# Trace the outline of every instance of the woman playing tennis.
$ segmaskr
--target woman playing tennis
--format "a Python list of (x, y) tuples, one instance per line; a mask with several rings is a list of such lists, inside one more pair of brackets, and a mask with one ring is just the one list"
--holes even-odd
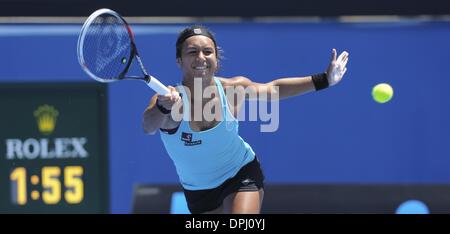
[[(297, 77), (276, 79), (267, 83), (257, 83), (246, 77), (240, 76), (225, 78), (214, 76), (218, 70), (220, 52), (213, 35), (207, 28), (200, 26), (192, 26), (187, 28), (180, 33), (176, 43), (176, 58), (183, 75), (181, 85), (176, 88), (169, 86), (171, 94), (153, 96), (143, 115), (143, 127), (146, 133), (153, 134), (159, 131), (162, 140), (168, 153), (175, 165), (191, 213), (226, 213), (255, 214), (260, 213), (264, 192), (264, 177), (257, 157), (251, 146), (244, 141), (238, 134), (238, 127), (237, 112), (245, 99), (230, 99), (227, 90), (235, 90), (239, 87), (254, 91), (258, 97), (264, 97), (269, 101), (283, 99), (326, 88), (337, 84), (342, 78), (346, 70), (348, 55), (345, 51), (337, 58), (335, 49), (332, 50), (331, 61), (325, 73), (304, 77)], [(220, 107), (212, 111), (215, 118), (195, 118), (195, 112), (212, 106)], [(196, 91), (202, 93), (207, 89), (213, 90), (213, 96), (196, 95)], [(176, 110), (183, 114), (183, 119), (175, 119), (172, 112)], [(194, 89), (196, 83), (201, 83), (202, 90)]]

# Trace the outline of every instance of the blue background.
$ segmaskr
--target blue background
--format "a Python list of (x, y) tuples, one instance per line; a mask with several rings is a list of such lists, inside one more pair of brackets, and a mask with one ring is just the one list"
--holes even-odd
[[(218, 75), (226, 77), (244, 75), (257, 82), (268, 82), (276, 78), (311, 75), (325, 70), (329, 62), (332, 48), (349, 51), (350, 55), (347, 72), (342, 82), (332, 88), (281, 101), (280, 106), (280, 123), (278, 131), (271, 133), (259, 133), (260, 122), (240, 122), (240, 134), (253, 148), (259, 157), (268, 183), (421, 183), (450, 184), (450, 151), (447, 146), (450, 136), (449, 86), (450, 22), (434, 22), (412, 21), (376, 23), (340, 23), (332, 21), (319, 23), (232, 23), (206, 24), (216, 35), (217, 42), (225, 52), (221, 70)], [(142, 83), (133, 81), (108, 84), (110, 189), (111, 213), (129, 213), (131, 208), (133, 185), (139, 183), (162, 184), (179, 182), (174, 167), (167, 154), (158, 135), (146, 136), (141, 127), (143, 112), (154, 92)], [(77, 39), (81, 26), (77, 24), (61, 25), (0, 25), (0, 82), (64, 82), (69, 81), (92, 82), (78, 65), (76, 54)], [(174, 84), (180, 81), (181, 75), (175, 62), (175, 43), (178, 32), (186, 25), (170, 24), (131, 25), (135, 32), (139, 51), (148, 71), (166, 84)], [(388, 82), (394, 87), (394, 98), (386, 104), (378, 104), (371, 98), (371, 89), (375, 84)]]

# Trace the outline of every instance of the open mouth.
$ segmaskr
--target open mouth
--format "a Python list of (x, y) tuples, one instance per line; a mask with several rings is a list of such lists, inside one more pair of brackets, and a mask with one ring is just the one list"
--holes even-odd
[(194, 70), (203, 71), (209, 68), (209, 66), (194, 66), (193, 68)]

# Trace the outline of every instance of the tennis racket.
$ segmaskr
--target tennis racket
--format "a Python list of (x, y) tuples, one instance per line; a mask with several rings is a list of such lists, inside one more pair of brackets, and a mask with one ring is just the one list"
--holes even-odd
[[(82, 27), (78, 40), (77, 49), (78, 60), (83, 70), (93, 79), (100, 82), (111, 82), (126, 79), (131, 79), (144, 81), (151, 88), (156, 92), (163, 95), (169, 93), (169, 89), (154, 77), (148, 74), (137, 51), (132, 30), (124, 18), (114, 11), (109, 9), (99, 9), (90, 15)], [(130, 67), (135, 60), (143, 74), (137, 75), (132, 75), (128, 74)]]

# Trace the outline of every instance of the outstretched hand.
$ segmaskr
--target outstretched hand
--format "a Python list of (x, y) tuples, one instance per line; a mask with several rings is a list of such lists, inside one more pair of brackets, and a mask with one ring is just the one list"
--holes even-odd
[(336, 84), (341, 80), (347, 69), (346, 70), (346, 65), (348, 61), (349, 53), (346, 51), (342, 52), (336, 60), (336, 56), (337, 54), (336, 49), (333, 49), (332, 52), (331, 61), (328, 67), (327, 72), (327, 76), (330, 87)]
[(160, 95), (159, 93), (157, 100), (158, 98), (158, 103), (163, 107), (168, 110), (171, 110), (172, 107), (175, 103), (180, 102), (181, 102), (181, 97), (179, 93), (175, 88), (171, 86), (167, 86), (168, 88), (171, 92), (167, 94), (163, 95)]

